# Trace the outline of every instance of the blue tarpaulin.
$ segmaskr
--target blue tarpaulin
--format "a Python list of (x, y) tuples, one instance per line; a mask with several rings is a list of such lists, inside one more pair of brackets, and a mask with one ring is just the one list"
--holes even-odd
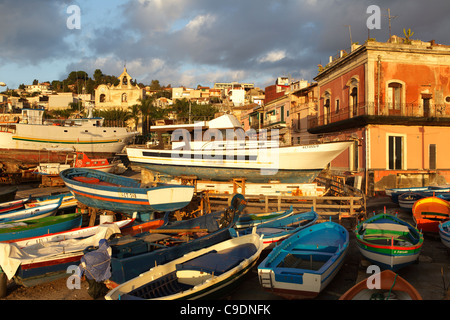
[(84, 273), (87, 279), (94, 280), (100, 282), (107, 280), (111, 277), (110, 263), (111, 259), (111, 249), (106, 240), (103, 239), (99, 241), (99, 247), (97, 250), (85, 253), (80, 262), (80, 266), (82, 274)]

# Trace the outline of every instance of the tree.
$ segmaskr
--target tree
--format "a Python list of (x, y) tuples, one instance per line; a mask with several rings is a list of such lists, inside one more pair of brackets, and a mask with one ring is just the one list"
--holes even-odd
[(94, 72), (93, 76), (94, 78), (95, 84), (97, 85), (101, 84), (101, 82), (104, 76), (101, 70), (100, 69), (96, 69)]
[(161, 84), (160, 86), (159, 80), (152, 80), (150, 85), (150, 89), (153, 90), (160, 90), (161, 88)]
[(141, 113), (139, 104), (135, 104), (129, 107), (128, 106), (128, 111), (130, 115), (131, 118), (134, 119), (135, 123), (135, 131), (137, 131), (137, 129), (140, 117), (140, 113)]
[(151, 107), (153, 106), (154, 97), (145, 97), (142, 99), (137, 100), (139, 101), (138, 107), (141, 112), (142, 117), (143, 131), (143, 135), (147, 135), (149, 131), (149, 116), (151, 111)]

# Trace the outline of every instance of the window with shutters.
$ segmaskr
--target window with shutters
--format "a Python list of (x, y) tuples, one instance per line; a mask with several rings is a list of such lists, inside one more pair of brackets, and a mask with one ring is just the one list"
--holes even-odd
[(430, 144), (429, 147), (429, 169), (432, 170), (436, 170), (436, 144)]
[(406, 156), (405, 147), (405, 136), (401, 135), (388, 135), (387, 156), (387, 168), (390, 170), (406, 170), (406, 161), (405, 154)]

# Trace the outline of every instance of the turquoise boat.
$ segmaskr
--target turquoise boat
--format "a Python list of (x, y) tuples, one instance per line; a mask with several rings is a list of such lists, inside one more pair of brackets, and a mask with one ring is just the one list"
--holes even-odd
[(275, 247), (272, 251), (261, 263), (258, 267), (258, 275), (259, 281), (263, 289), (288, 299), (310, 299), (316, 297), (332, 280), (342, 266), (349, 246), (349, 235), (347, 230), (342, 226), (336, 223), (329, 221), (313, 225), (294, 234)]

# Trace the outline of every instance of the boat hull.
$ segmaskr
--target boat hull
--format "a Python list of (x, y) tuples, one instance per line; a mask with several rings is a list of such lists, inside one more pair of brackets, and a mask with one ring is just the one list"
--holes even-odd
[(82, 218), (80, 214), (69, 214), (62, 216), (53, 216), (39, 219), (35, 220), (37, 222), (34, 227), (30, 220), (24, 223), (30, 226), (17, 227), (13, 227), (9, 229), (0, 229), (0, 241), (8, 241), (21, 239), (26, 238), (37, 237), (45, 234), (65, 231), (71, 229), (80, 227), (82, 222)]
[(417, 229), (405, 222), (393, 216), (385, 214), (380, 214), (370, 218), (357, 226), (356, 231), (356, 235), (357, 245), (360, 252), (366, 259), (379, 266), (385, 269), (394, 270), (398, 270), (417, 261), (423, 244), (423, 236)]
[(400, 300), (422, 300), (422, 298), (418, 291), (408, 282), (397, 274), (389, 270), (385, 270), (376, 275), (375, 273), (374, 277), (379, 277), (379, 288), (368, 288), (368, 278), (358, 283), (343, 294), (339, 300), (387, 300), (391, 299)]
[[(25, 286), (32, 286), (54, 280), (68, 275), (67, 271), (69, 266), (78, 265), (80, 260), (84, 253), (82, 250), (68, 253), (64, 253), (38, 261), (33, 261), (22, 263), (19, 267), (14, 277), (15, 283)], [(100, 225), (96, 225), (98, 226), (70, 228), (69, 231), (56, 232), (51, 234), (33, 238), (21, 239), (13, 242), (20, 248), (34, 245), (38, 243), (46, 243), (50, 244), (73, 239), (80, 239), (94, 236), (98, 231)], [(115, 224), (119, 229), (125, 228), (134, 222), (133, 218), (128, 220), (117, 221), (109, 224)]]
[(219, 181), (226, 181), (236, 178), (243, 178), (247, 181), (261, 183), (275, 180), (285, 183), (311, 183), (327, 165), (342, 152), (350, 146), (351, 142), (336, 142), (334, 143), (274, 148), (269, 148), (261, 150), (256, 149), (206, 150), (156, 150), (140, 148), (127, 147), (127, 155), (131, 163), (149, 170), (173, 176), (193, 175), (200, 179), (209, 179)]
[[(193, 186), (179, 185), (162, 185), (148, 188), (142, 187), (139, 182), (130, 178), (122, 177), (92, 169), (86, 169), (72, 168), (63, 171), (60, 175), (68, 189), (72, 192), (78, 201), (90, 207), (132, 214), (136, 212), (141, 213), (160, 211), (174, 211), (182, 208), (189, 204), (192, 199), (194, 188)], [(88, 183), (82, 180), (77, 181), (76, 178), (96, 179), (100, 181), (97, 183)]]
[(131, 143), (136, 133), (128, 131), (122, 127), (105, 127), (94, 124), (95, 119), (91, 119), (90, 122), (82, 125), (68, 125), (62, 126), (58, 125), (32, 124), (19, 123), (12, 125), (5, 125), (0, 132), (0, 161), (8, 160), (28, 164), (33, 164), (37, 165), (41, 162), (64, 162), (68, 152), (78, 151), (95, 156), (109, 157), (122, 151), (125, 146)]
[[(130, 299), (142, 298), (142, 296), (136, 296), (140, 287), (145, 286), (153, 281), (157, 280), (158, 275), (167, 275), (175, 272), (179, 278), (185, 279), (183, 283), (188, 285), (192, 288), (179, 290), (158, 296), (158, 293), (147, 298), (158, 300), (192, 300), (206, 298), (218, 292), (223, 290), (240, 279), (255, 265), (261, 253), (263, 247), (261, 238), (255, 234), (250, 234), (239, 237), (234, 237), (230, 239), (211, 246), (206, 247), (199, 250), (190, 252), (180, 258), (174, 260), (163, 265), (157, 266), (137, 277), (126, 282), (109, 292), (105, 298), (108, 300), (132, 298)], [(236, 257), (233, 248), (247, 252), (241, 256), (239, 262), (235, 261)], [(231, 250), (232, 254), (228, 259), (224, 252)], [(232, 265), (237, 262), (238, 264), (228, 269), (222, 265)], [(218, 265), (226, 270), (217, 271), (216, 266)], [(136, 287), (138, 291), (135, 294), (133, 291)], [(195, 281), (196, 276), (201, 281)], [(217, 259), (209, 262), (208, 259)]]
[(417, 226), (417, 228), (423, 232), (438, 233), (439, 231), (439, 224), (446, 221), (450, 220), (450, 202), (440, 198), (432, 196), (432, 197), (423, 198), (415, 202), (412, 208), (413, 218)]
[(281, 244), (274, 248), (258, 267), (259, 280), (263, 289), (281, 296), (287, 299), (308, 299), (316, 297), (333, 279), (342, 266), (348, 249), (349, 237), (347, 230), (338, 224), (330, 222), (324, 222), (301, 230), (282, 242)]
[(249, 213), (240, 215), (240, 216), (235, 225), (235, 228), (246, 228), (256, 226), (273, 221), (285, 218), (293, 215), (294, 213), (292, 205), (290, 208), (284, 211), (273, 212), (261, 213)]
[(15, 221), (16, 222), (21, 221), (34, 220), (34, 219), (47, 217), (55, 215), (60, 207), (63, 199), (59, 199), (59, 201), (54, 203), (34, 207), (30, 208), (26, 208), (12, 211), (0, 214), (0, 223)]
[(449, 250), (450, 248), (450, 221), (449, 221), (439, 224), (438, 229), (439, 227), (439, 233), (441, 241)]

